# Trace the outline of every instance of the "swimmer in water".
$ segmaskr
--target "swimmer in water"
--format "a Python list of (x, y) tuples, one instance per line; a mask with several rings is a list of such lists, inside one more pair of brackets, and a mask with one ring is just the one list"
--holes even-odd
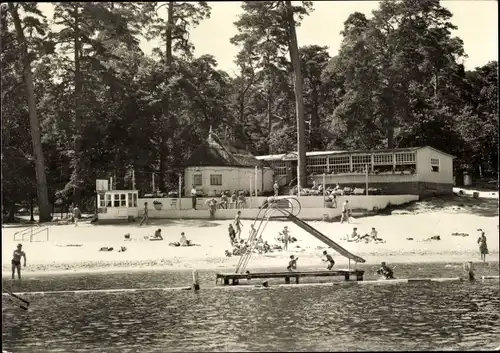
[(12, 264), (12, 280), (13, 278), (14, 280), (16, 268), (17, 269), (18, 277), (19, 281), (21, 278), (21, 258), (25, 259), (24, 260), (24, 268), (26, 265), (26, 255), (24, 251), (22, 251), (22, 244), (18, 244), (16, 250), (14, 250), (13, 254), (13, 258), (11, 262)]
[(297, 268), (297, 263), (298, 257), (296, 258), (295, 259), (294, 255), (290, 255), (290, 259), (289, 264), (287, 267), (287, 270), (290, 271), (291, 271)]
[(394, 279), (394, 277), (393, 270), (389, 267), (387, 266), (385, 262), (382, 262), (379, 270), (377, 270), (377, 274), (381, 275), (386, 279)]

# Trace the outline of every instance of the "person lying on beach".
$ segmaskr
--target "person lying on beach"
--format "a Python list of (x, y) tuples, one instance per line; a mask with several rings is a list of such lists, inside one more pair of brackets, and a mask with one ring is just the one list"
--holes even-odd
[(434, 235), (436, 236), (432, 236), (426, 239), (422, 240), (422, 242), (426, 242), (434, 240), (441, 240), (439, 235)]
[(112, 247), (102, 247), (98, 250), (101, 251), (105, 251), (107, 252), (112, 251), (115, 249)]
[(329, 263), (327, 267), (328, 270), (331, 270), (335, 264), (335, 262), (332, 257), (332, 256), (328, 254), (326, 250), (322, 252), (325, 257), (322, 261), (327, 262)]
[(295, 259), (294, 255), (290, 255), (290, 258), (289, 265), (287, 266), (287, 270), (290, 271), (295, 270), (297, 267), (297, 263), (298, 257), (296, 258)]
[(126, 233), (124, 236), (124, 240), (126, 241), (130, 241), (131, 240), (131, 236), (130, 233)]
[(389, 267), (387, 266), (385, 262), (382, 262), (381, 265), (380, 269), (377, 270), (376, 273), (382, 276), (386, 279), (394, 279), (393, 270)]

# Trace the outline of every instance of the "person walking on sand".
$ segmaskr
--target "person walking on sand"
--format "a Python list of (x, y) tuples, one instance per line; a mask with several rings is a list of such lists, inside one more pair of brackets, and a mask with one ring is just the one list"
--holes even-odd
[(143, 217), (140, 223), (140, 226), (142, 226), (145, 222), (147, 226), (149, 221), (148, 214), (148, 203), (146, 202), (145, 201), (144, 206)]
[(192, 186), (191, 193), (192, 203), (192, 207), (195, 211), (196, 210), (197, 198), (197, 191), (194, 184)]
[(240, 219), (241, 211), (238, 211), (235, 217), (234, 224), (236, 235), (238, 242), (240, 241), (241, 231), (242, 224)]
[(78, 225), (78, 221), (81, 217), (81, 212), (77, 205), (75, 205), (73, 209), (73, 216), (75, 227), (79, 226)]
[(346, 223), (349, 223), (348, 206), (348, 200), (345, 200), (345, 201), (342, 206), (341, 223), (340, 221), (341, 225), (344, 221), (344, 220), (348, 222)]
[(234, 246), (236, 237), (236, 234), (234, 229), (232, 225), (233, 224), (229, 224), (228, 230), (229, 234), (229, 235), (231, 246)]
[(331, 270), (335, 264), (335, 262), (332, 257), (332, 256), (328, 254), (326, 250), (322, 252), (325, 257), (322, 261), (328, 262), (327, 270)]
[(478, 230), (482, 232), (482, 233), (477, 242), (479, 245), (479, 250), (481, 255), (481, 259), (484, 263), (486, 259), (486, 255), (489, 254), (488, 248), (487, 245), (487, 240), (485, 234), (485, 232), (480, 229)]
[(21, 258), (25, 259), (24, 260), (24, 268), (26, 265), (26, 254), (22, 249), (22, 244), (18, 244), (16, 249), (13, 253), (13, 257), (11, 262), (12, 266), (12, 279), (14, 279), (16, 270), (17, 270), (18, 277), (19, 281), (21, 278)]

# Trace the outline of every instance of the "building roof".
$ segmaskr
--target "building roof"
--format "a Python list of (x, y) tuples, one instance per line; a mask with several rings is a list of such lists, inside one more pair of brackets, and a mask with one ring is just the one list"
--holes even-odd
[[(323, 156), (339, 154), (352, 154), (375, 153), (403, 152), (408, 151), (416, 151), (420, 149), (427, 148), (431, 149), (438, 152), (438, 153), (446, 155), (452, 158), (456, 158), (456, 157), (445, 152), (436, 149), (430, 146), (425, 146), (421, 147), (415, 147), (399, 148), (389, 149), (367, 150), (353, 150), (323, 151), (318, 151), (306, 152), (306, 157)], [(259, 160), (271, 161), (286, 160), (297, 160), (297, 152), (291, 152), (286, 154), (279, 154), (271, 155), (255, 156)]]
[(210, 130), (208, 137), (200, 146), (196, 148), (188, 159), (184, 164), (186, 166), (221, 166), (244, 167), (249, 167), (262, 166), (264, 163), (255, 158), (253, 155), (242, 150), (238, 149), (238, 153), (230, 153), (230, 146), (225, 146), (215, 133)]

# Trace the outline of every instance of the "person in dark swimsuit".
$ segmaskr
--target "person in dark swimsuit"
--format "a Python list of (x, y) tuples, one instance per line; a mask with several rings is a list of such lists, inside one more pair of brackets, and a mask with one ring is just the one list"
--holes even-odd
[(229, 224), (228, 230), (229, 234), (230, 242), (232, 246), (234, 246), (236, 238), (236, 233), (232, 225), (233, 224)]
[(16, 268), (17, 269), (18, 277), (19, 281), (21, 278), (21, 258), (25, 259), (24, 260), (24, 268), (26, 265), (26, 255), (24, 251), (22, 251), (22, 244), (18, 244), (16, 249), (13, 253), (13, 258), (11, 262), (12, 264), (12, 280), (13, 278), (14, 280)]
[(382, 262), (379, 270), (377, 270), (377, 274), (381, 275), (382, 276), (386, 279), (394, 279), (394, 274), (393, 270), (389, 267), (387, 266), (385, 262)]
[(328, 254), (326, 250), (322, 252), (325, 257), (326, 258), (322, 260), (325, 261), (329, 263), (327, 267), (328, 270), (331, 270), (335, 264), (335, 262), (332, 257), (332, 256)]
[(290, 271), (295, 270), (297, 267), (297, 262), (298, 258), (295, 258), (294, 255), (290, 255), (290, 259), (289, 264), (287, 267), (287, 270)]

